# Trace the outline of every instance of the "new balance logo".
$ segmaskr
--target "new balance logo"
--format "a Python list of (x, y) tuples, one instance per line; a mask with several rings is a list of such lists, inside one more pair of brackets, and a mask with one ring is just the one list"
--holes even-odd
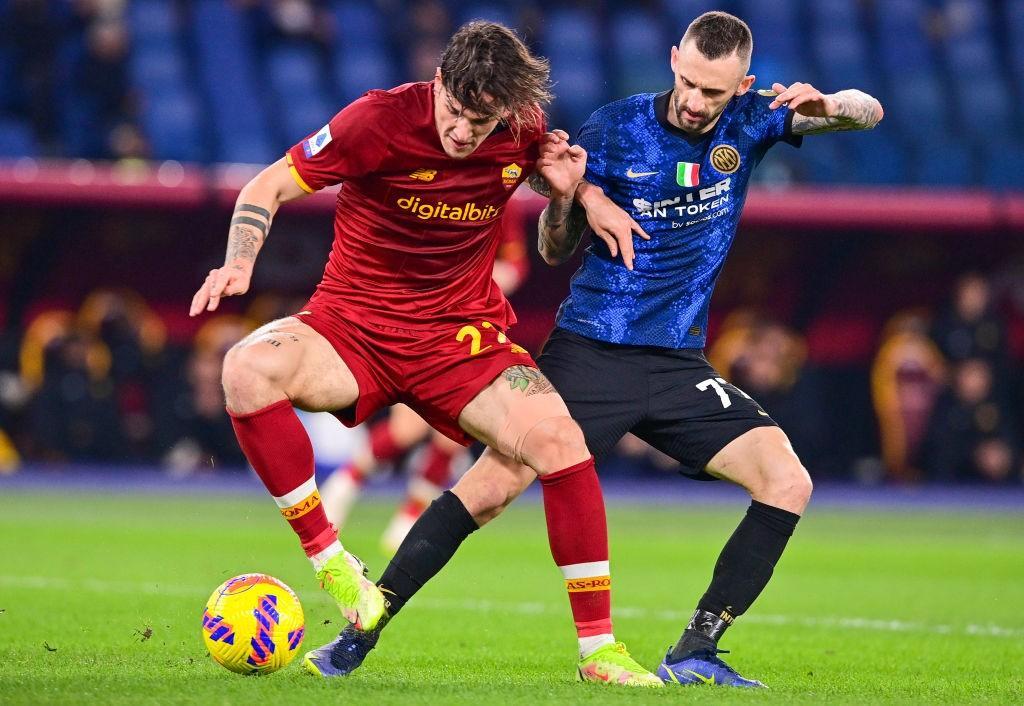
[(421, 169), (417, 169), (409, 175), (410, 178), (426, 182), (430, 182), (433, 181), (437, 174), (437, 170)]

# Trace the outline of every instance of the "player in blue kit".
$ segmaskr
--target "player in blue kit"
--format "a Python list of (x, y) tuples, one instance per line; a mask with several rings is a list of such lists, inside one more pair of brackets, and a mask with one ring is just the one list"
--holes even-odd
[[(879, 101), (855, 89), (824, 95), (808, 84), (773, 85), (772, 91), (751, 91), (755, 77), (748, 74), (753, 39), (746, 24), (732, 15), (713, 11), (696, 18), (670, 55), (675, 86), (664, 93), (636, 95), (599, 108), (579, 131), (578, 143), (587, 153), (587, 172), (573, 202), (556, 211), (546, 208), (539, 222), (539, 249), (548, 264), (560, 264), (574, 252), (589, 222), (594, 236), (538, 363), (542, 372), (560, 393), (598, 459), (630, 431), (681, 463), (685, 475), (704, 480), (726, 479), (747, 489), (752, 503), (718, 558), (710, 583), (678, 642), (669, 649), (656, 674), (666, 683), (758, 687), (762, 683), (742, 677), (719, 657), (718, 641), (734, 620), (748, 609), (767, 584), (811, 495), (811, 481), (785, 434), (760, 406), (711, 367), (703, 355), (710, 297), (736, 232), (751, 173), (768, 149), (780, 141), (799, 146), (804, 134), (873, 128), (883, 117)], [(441, 567), (475, 526), (452, 531), (457, 524), (436, 504), (422, 516), (384, 574), (402, 589), (391, 597), (399, 609)], [(533, 480), (530, 471), (486, 452), (452, 491), (478, 526), (492, 519)], [(380, 634), (344, 630), (335, 650), (338, 661), (351, 670), (359, 665)], [(569, 153), (568, 135), (556, 132), (564, 143), (555, 160)]]

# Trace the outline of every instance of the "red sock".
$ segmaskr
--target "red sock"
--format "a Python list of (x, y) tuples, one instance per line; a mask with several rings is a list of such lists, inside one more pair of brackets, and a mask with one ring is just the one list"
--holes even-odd
[(568, 468), (540, 477), (551, 552), (564, 577), (578, 634), (580, 638), (612, 633), (610, 590), (609, 553), (604, 503), (593, 458)]
[(390, 430), (388, 419), (384, 419), (372, 425), (369, 431), (370, 449), (376, 463), (395, 463), (402, 455), (404, 450), (397, 445)]
[(338, 541), (337, 533), (327, 520), (315, 482), (313, 450), (308, 435), (287, 399), (248, 414), (236, 414), (228, 410), (236, 436), (245, 455), (278, 505), (282, 514), (297, 534), (307, 555), (313, 557)]
[(422, 479), (442, 489), (448, 486), (451, 476), (451, 467), (453, 456), (460, 450), (449, 451), (448, 448), (443, 448), (436, 443), (432, 442), (427, 446), (420, 475)]
[(400, 513), (410, 517), (417, 518), (424, 512), (428, 504), (418, 499), (410, 497), (407, 497), (400, 510)]

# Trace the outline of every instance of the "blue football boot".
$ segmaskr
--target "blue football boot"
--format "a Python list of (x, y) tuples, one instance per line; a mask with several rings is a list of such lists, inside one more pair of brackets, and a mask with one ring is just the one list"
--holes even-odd
[(729, 686), (751, 688), (768, 688), (759, 681), (744, 678), (721, 659), (717, 655), (728, 651), (709, 649), (701, 649), (690, 652), (677, 661), (670, 662), (672, 647), (657, 670), (657, 676), (667, 684)]
[(303, 665), (307, 671), (317, 676), (329, 678), (346, 676), (358, 668), (378, 642), (381, 632), (387, 621), (386, 615), (372, 630), (365, 631), (357, 629), (353, 624), (347, 625), (333, 641), (309, 652), (304, 656)]

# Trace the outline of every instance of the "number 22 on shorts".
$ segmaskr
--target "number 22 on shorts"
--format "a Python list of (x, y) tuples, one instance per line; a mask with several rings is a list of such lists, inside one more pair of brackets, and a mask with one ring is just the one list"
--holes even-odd
[(523, 349), (515, 344), (511, 343), (504, 333), (496, 329), (490, 322), (482, 321), (479, 327), (472, 325), (463, 326), (458, 332), (455, 337), (457, 341), (461, 343), (468, 338), (470, 343), (470, 355), (474, 356), (488, 350), (494, 346), (490, 345), (482, 345), (483, 335), (482, 329), (496, 333), (496, 340), (498, 344), (511, 344), (513, 353), (526, 353), (525, 349)]
[[(460, 343), (469, 337), (470, 341), (470, 355), (476, 355), (491, 348), (491, 345), (481, 347), (482, 339), (482, 333), (478, 327), (471, 325), (467, 325), (462, 327), (456, 335), (456, 340)], [(498, 332), (498, 343), (504, 343), (508, 340), (503, 333)], [(481, 323), (481, 327), (487, 329), (493, 328), (491, 323), (485, 321)]]

